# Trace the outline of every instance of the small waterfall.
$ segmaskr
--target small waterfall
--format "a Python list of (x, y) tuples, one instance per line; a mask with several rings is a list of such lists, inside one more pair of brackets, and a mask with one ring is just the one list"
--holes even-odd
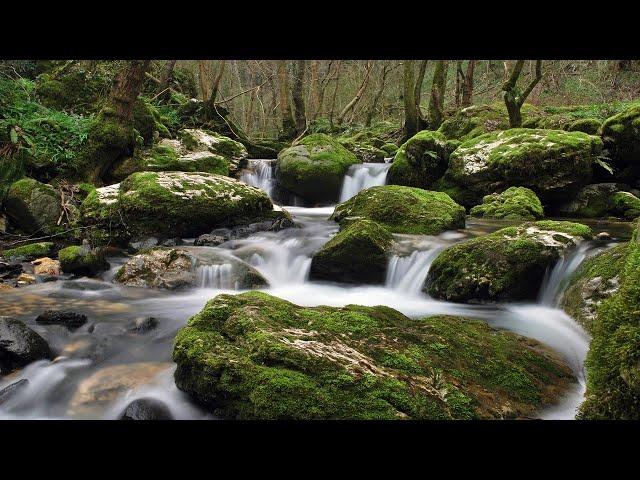
[(249, 161), (248, 168), (243, 171), (240, 178), (243, 182), (261, 189), (271, 198), (275, 187), (275, 181), (273, 173), (273, 168), (274, 160), (264, 159), (250, 159)]
[(233, 270), (233, 266), (228, 263), (223, 264), (213, 265), (205, 265), (197, 267), (197, 273), (200, 286), (203, 288), (223, 289), (232, 290), (237, 289), (237, 285), (232, 274)]
[(538, 298), (539, 303), (546, 306), (554, 306), (558, 300), (560, 295), (566, 286), (571, 276), (588, 255), (591, 246), (586, 242), (582, 242), (577, 248), (569, 252), (559, 259), (551, 271), (546, 273)]
[(281, 245), (282, 248), (266, 249), (260, 253), (253, 253), (250, 258), (248, 263), (259, 271), (268, 279), (270, 283), (275, 285), (290, 284), (298, 284), (303, 283), (307, 279), (311, 264), (311, 257), (307, 255), (297, 253), (298, 239), (290, 239)]
[(340, 202), (344, 202), (354, 196), (359, 192), (369, 187), (385, 185), (387, 173), (392, 163), (362, 163), (364, 164), (351, 165), (344, 179), (340, 196)]
[(387, 275), (385, 283), (387, 287), (409, 293), (418, 293), (422, 290), (430, 265), (442, 249), (441, 247), (428, 250), (417, 250), (406, 256), (395, 255), (390, 259), (387, 271)]

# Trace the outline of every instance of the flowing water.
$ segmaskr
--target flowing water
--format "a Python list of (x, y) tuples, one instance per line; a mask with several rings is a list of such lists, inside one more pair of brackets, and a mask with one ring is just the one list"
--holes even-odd
[[(59, 355), (54, 361), (38, 361), (15, 373), (0, 379), (0, 389), (24, 378), (30, 382), (0, 405), (0, 418), (117, 418), (129, 402), (137, 398), (150, 397), (163, 401), (176, 419), (211, 418), (175, 387), (172, 376), (175, 366), (171, 360), (173, 339), (178, 329), (210, 299), (221, 293), (239, 293), (229, 275), (230, 263), (199, 269), (200, 288), (177, 292), (122, 287), (111, 282), (114, 273), (125, 258), (111, 258), (112, 269), (98, 279), (81, 279), (44, 283), (3, 292), (0, 296), (0, 311), (23, 321), (42, 335)], [(441, 250), (467, 238), (488, 233), (502, 227), (505, 223), (469, 221), (467, 228), (434, 236), (395, 235), (397, 249), (390, 259), (386, 283), (381, 286), (358, 286), (309, 281), (308, 274), (312, 254), (337, 232), (337, 225), (329, 219), (334, 207), (310, 208), (285, 206), (300, 227), (274, 232), (261, 232), (239, 240), (231, 240), (217, 247), (196, 247), (241, 259), (253, 266), (270, 282), (266, 292), (305, 306), (325, 305), (342, 306), (349, 304), (386, 305), (416, 319), (435, 314), (462, 315), (483, 320), (494, 326), (537, 339), (558, 352), (573, 369), (579, 381), (560, 403), (539, 413), (540, 418), (573, 418), (584, 393), (583, 365), (589, 342), (587, 333), (555, 305), (568, 277), (585, 257), (601, 246), (585, 243), (559, 262), (548, 275), (537, 302), (525, 304), (468, 305), (436, 301), (421, 291), (430, 264)], [(56, 325), (44, 326), (35, 323), (34, 318), (47, 308), (66, 309), (86, 314), (90, 322), (72, 332)], [(365, 169), (368, 180), (353, 184), (346, 181), (343, 193), (355, 194), (357, 189), (381, 183), (382, 168), (363, 168), (353, 172), (354, 180)], [(131, 327), (135, 321), (154, 316), (159, 326), (142, 334)], [(244, 179), (268, 187), (270, 175), (254, 164), (257, 175)]]
[(385, 185), (387, 173), (392, 163), (363, 163), (350, 166), (348, 171), (344, 178), (339, 201), (343, 202), (351, 198), (362, 190), (375, 186)]

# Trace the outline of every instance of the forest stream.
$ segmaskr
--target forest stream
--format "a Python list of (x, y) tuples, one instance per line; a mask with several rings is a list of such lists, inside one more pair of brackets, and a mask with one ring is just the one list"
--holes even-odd
[[(164, 403), (174, 419), (215, 419), (175, 386), (173, 375), (175, 367), (171, 357), (175, 333), (211, 299), (221, 293), (241, 293), (229, 276), (230, 264), (198, 267), (198, 288), (173, 291), (127, 287), (111, 282), (116, 270), (126, 261), (126, 257), (109, 257), (110, 269), (96, 278), (78, 278), (42, 283), (2, 292), (0, 303), (2, 314), (21, 320), (44, 338), (59, 355), (53, 360), (40, 360), (0, 379), (0, 390), (23, 379), (29, 381), (0, 405), (0, 419), (51, 419), (74, 418), (115, 419), (131, 401), (140, 398), (155, 398)], [(239, 180), (264, 190), (273, 201), (291, 214), (298, 227), (254, 233), (245, 238), (229, 240), (215, 247), (193, 246), (193, 239), (186, 239), (182, 249), (233, 256), (249, 264), (268, 280), (269, 286), (263, 291), (302, 306), (386, 305), (414, 319), (436, 314), (458, 315), (483, 320), (493, 327), (535, 339), (551, 348), (570, 366), (577, 380), (558, 403), (544, 408), (534, 417), (544, 419), (573, 419), (585, 393), (584, 363), (591, 339), (586, 331), (558, 307), (558, 302), (571, 275), (586, 258), (629, 238), (629, 232), (605, 221), (591, 222), (594, 233), (606, 231), (612, 236), (607, 241), (585, 240), (549, 269), (535, 301), (526, 303), (466, 304), (434, 300), (422, 290), (431, 262), (445, 248), (467, 239), (488, 234), (511, 223), (503, 221), (467, 218), (465, 228), (447, 231), (436, 236), (393, 234), (399, 250), (389, 258), (385, 283), (381, 285), (350, 285), (308, 280), (312, 255), (338, 232), (338, 224), (329, 220), (335, 206), (307, 207), (300, 200), (282, 195), (275, 183), (273, 160), (251, 160)], [(339, 202), (344, 202), (365, 188), (384, 185), (389, 163), (365, 163), (352, 166), (344, 179)], [(45, 309), (70, 310), (87, 315), (89, 322), (72, 332), (61, 326), (35, 323), (35, 313)], [(134, 326), (152, 316), (158, 325), (141, 335)], [(122, 375), (128, 377), (123, 387)]]

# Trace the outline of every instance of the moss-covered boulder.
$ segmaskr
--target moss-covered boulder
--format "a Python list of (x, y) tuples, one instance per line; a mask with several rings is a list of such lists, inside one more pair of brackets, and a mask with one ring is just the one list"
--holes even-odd
[(335, 202), (338, 198), (344, 177), (350, 166), (359, 162), (355, 155), (339, 143), (336, 139), (324, 134), (313, 134), (304, 138), (296, 145), (282, 150), (278, 155), (275, 173), (277, 180), (282, 187), (310, 201), (317, 202)]
[(162, 119), (160, 113), (156, 107), (150, 103), (147, 99), (140, 97), (135, 101), (133, 113), (133, 123), (134, 127), (142, 138), (145, 145), (152, 145), (156, 135), (166, 137), (170, 134), (166, 126), (162, 123)]
[(361, 219), (349, 225), (332, 238), (317, 252), (313, 256), (310, 271), (310, 279), (349, 283), (379, 284), (384, 283), (387, 267), (389, 250), (393, 242), (392, 234), (385, 228), (370, 220)]
[(399, 147), (387, 176), (387, 184), (393, 184), (428, 189), (432, 187), (434, 182), (444, 175), (448, 165), (449, 154), (459, 145), (457, 141), (448, 141), (441, 132), (425, 130), (418, 133)]
[(384, 162), (385, 158), (391, 156), (388, 152), (390, 145), (397, 150), (397, 146), (389, 143), (386, 135), (378, 133), (377, 129), (365, 129), (350, 136), (346, 136), (338, 137), (337, 140), (357, 157), (360, 162), (367, 163), (379, 163)]
[(630, 189), (629, 185), (614, 183), (601, 183), (597, 184), (591, 184), (581, 188), (575, 196), (567, 202), (558, 206), (554, 209), (557, 214), (564, 216), (578, 218), (590, 218), (619, 217), (630, 220), (640, 216), (640, 200), (634, 195), (626, 190)]
[(427, 276), (424, 289), (431, 297), (457, 302), (472, 302), (535, 299), (547, 269), (551, 268), (565, 251), (576, 246), (582, 239), (591, 237), (591, 229), (585, 225), (569, 222), (547, 221), (540, 221), (502, 229), (491, 234), (465, 241), (443, 250), (433, 262)]
[(209, 131), (198, 129), (185, 129), (178, 132), (178, 135), (185, 149), (189, 152), (201, 152), (206, 151), (226, 159), (229, 163), (229, 175), (234, 175), (247, 166), (248, 153), (246, 148), (243, 144), (228, 137)]
[(450, 419), (511, 418), (534, 415), (541, 406), (557, 398), (573, 379), (569, 368), (537, 342), (493, 329), (483, 322), (453, 316), (438, 316), (413, 320), (390, 308), (350, 305), (342, 308), (320, 307), (305, 308), (260, 292), (252, 292), (234, 296), (221, 294), (212, 300), (179, 331), (174, 344), (173, 358), (177, 364), (175, 384), (218, 417), (237, 419)]
[[(159, 288), (174, 290), (180, 288), (197, 286), (236, 289), (258, 288), (268, 285), (264, 277), (249, 265), (234, 257), (226, 256), (216, 252), (208, 252), (204, 249), (176, 249), (157, 247), (140, 252), (127, 261), (117, 272), (114, 278), (115, 282), (134, 287)], [(223, 267), (211, 271), (212, 275), (217, 272), (218, 277), (222, 277), (224, 272), (224, 278), (209, 278), (207, 267)], [(218, 280), (217, 284), (211, 283)]]
[[(454, 139), (462, 141), (466, 141), (484, 134), (490, 132), (509, 129), (509, 117), (505, 106), (503, 102), (496, 102), (496, 103), (484, 105), (475, 105), (461, 109), (443, 122), (438, 131), (448, 139)], [(524, 122), (538, 117), (540, 113), (538, 108), (530, 104), (524, 104), (521, 110)]]
[(61, 204), (59, 196), (54, 187), (29, 178), (24, 178), (12, 184), (7, 193), (4, 203), (5, 212), (16, 227), (27, 233), (51, 233), (55, 230), (61, 214)]
[(62, 271), (66, 273), (70, 273), (78, 275), (94, 275), (109, 268), (109, 265), (105, 259), (104, 251), (100, 249), (93, 249), (87, 244), (70, 246), (62, 249), (58, 252), (58, 258)]
[(470, 211), (471, 216), (487, 218), (511, 220), (537, 220), (544, 217), (544, 211), (542, 205), (534, 191), (524, 187), (511, 187), (500, 193), (495, 193), (488, 195), (483, 198), (483, 203), (472, 208)]
[(640, 102), (635, 102), (619, 113), (606, 119), (602, 125), (601, 130), (601, 134), (605, 147), (616, 164), (621, 165), (632, 163), (637, 164), (640, 160)]
[(613, 295), (620, 288), (620, 272), (624, 264), (628, 247), (627, 243), (623, 243), (599, 253), (585, 260), (573, 274), (560, 300), (560, 305), (563, 310), (587, 330), (591, 331), (597, 313), (597, 309), (602, 302)]
[(465, 220), (465, 210), (450, 198), (446, 193), (429, 191), (416, 188), (394, 185), (372, 187), (362, 191), (347, 201), (337, 205), (331, 218), (343, 226), (347, 225), (358, 219), (367, 219), (378, 223), (394, 233), (435, 235), (449, 229), (464, 228)]
[(259, 221), (277, 218), (283, 214), (274, 210), (271, 201), (263, 191), (228, 177), (200, 172), (139, 172), (133, 174), (119, 184), (99, 189), (89, 195), (80, 207), (83, 226), (92, 227), (89, 237), (94, 245), (103, 245), (107, 234), (114, 241), (120, 244), (134, 237), (155, 236), (163, 238), (194, 237), (209, 232), (215, 228), (249, 224)]
[(55, 244), (51, 242), (38, 242), (20, 246), (13, 248), (0, 251), (0, 256), (13, 261), (19, 260), (24, 261), (30, 261), (39, 258), (51, 256), (55, 253)]
[(132, 157), (127, 158), (117, 164), (111, 172), (110, 176), (113, 181), (121, 181), (133, 173), (144, 171), (173, 171), (214, 173), (220, 175), (229, 175), (229, 159), (206, 150), (196, 151), (187, 151), (178, 140), (163, 139), (159, 144), (145, 151), (138, 152)]
[[(579, 418), (590, 419), (640, 419), (640, 325), (638, 321), (638, 306), (640, 302), (640, 245), (637, 231), (627, 245), (586, 265), (583, 274), (574, 285), (578, 288), (584, 280), (588, 282), (600, 277), (605, 289), (615, 289), (615, 284), (619, 284), (618, 289), (595, 307), (596, 316), (587, 323), (592, 339), (586, 361), (587, 385), (585, 400), (580, 409)], [(619, 254), (623, 254), (623, 258), (614, 258)]]
[(592, 176), (592, 164), (603, 148), (600, 138), (579, 132), (567, 132), (559, 130), (546, 130), (521, 128), (485, 134), (463, 143), (451, 154), (445, 180), (458, 187), (459, 194), (452, 193), (455, 200), (467, 206), (478, 204), (483, 196), (513, 186), (525, 186), (535, 191), (544, 203), (562, 199), (590, 181)]

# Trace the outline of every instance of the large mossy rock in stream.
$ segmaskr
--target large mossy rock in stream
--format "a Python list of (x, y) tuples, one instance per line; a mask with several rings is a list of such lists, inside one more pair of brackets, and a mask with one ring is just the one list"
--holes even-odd
[(590, 181), (592, 176), (592, 165), (602, 150), (602, 141), (597, 137), (580, 132), (567, 132), (559, 130), (548, 130), (519, 128), (485, 134), (463, 143), (449, 157), (449, 167), (443, 179), (446, 184), (454, 187), (445, 190), (457, 201), (466, 206), (472, 206), (480, 202), (483, 196), (513, 186), (524, 186), (533, 190), (546, 203), (565, 199), (569, 195)]
[(335, 202), (339, 196), (344, 177), (351, 165), (360, 163), (356, 156), (339, 143), (336, 139), (324, 134), (313, 134), (304, 138), (296, 145), (282, 150), (278, 155), (275, 174), (280, 186), (293, 193), (313, 202)]
[(495, 193), (488, 195), (483, 198), (483, 203), (474, 207), (470, 210), (470, 215), (476, 217), (511, 220), (537, 220), (544, 217), (544, 211), (541, 203), (535, 192), (524, 187), (511, 187), (500, 193)]
[(6, 374), (17, 368), (20, 368), (37, 360), (48, 359), (52, 358), (52, 354), (48, 344), (40, 335), (28, 327), (22, 322), (13, 318), (4, 316), (0, 316), (0, 374)]
[(326, 280), (346, 283), (371, 284), (379, 284), (384, 283), (386, 274), (389, 250), (393, 243), (392, 235), (387, 229), (372, 221), (362, 219), (349, 225), (332, 238), (317, 252), (313, 256), (310, 269), (310, 278), (314, 280)]
[(24, 178), (12, 184), (7, 193), (4, 203), (5, 213), (17, 228), (27, 233), (35, 233), (50, 234), (55, 230), (62, 210), (60, 199), (54, 187), (29, 178)]
[(29, 261), (44, 257), (53, 256), (56, 249), (54, 242), (37, 242), (20, 246), (10, 249), (0, 251), (0, 257), (2, 257), (12, 261)]
[(129, 239), (147, 236), (155, 236), (164, 238), (193, 237), (209, 232), (214, 228), (248, 224), (269, 219), (275, 219), (284, 214), (273, 209), (273, 205), (267, 195), (261, 190), (228, 177), (200, 172), (139, 172), (131, 175), (119, 184), (95, 190), (86, 198), (81, 207), (81, 217), (83, 225), (92, 227), (89, 233), (92, 245), (102, 245), (110, 239), (119, 244), (126, 243)]
[(378, 223), (394, 233), (435, 235), (449, 229), (464, 228), (465, 222), (465, 209), (452, 200), (446, 193), (430, 191), (409, 187), (394, 185), (382, 186), (372, 187), (362, 191), (347, 201), (337, 205), (331, 218), (337, 222), (343, 227), (359, 219), (368, 219)]
[(542, 405), (558, 398), (573, 379), (569, 368), (535, 341), (493, 329), (483, 322), (453, 316), (437, 316), (415, 320), (385, 306), (370, 307), (351, 305), (341, 308), (323, 306), (306, 308), (260, 292), (251, 292), (238, 295), (217, 295), (177, 333), (172, 357), (177, 364), (175, 380), (178, 387), (219, 417), (238, 419), (441, 419), (508, 418), (533, 415)]
[(399, 148), (387, 175), (387, 184), (396, 184), (427, 189), (431, 188), (434, 182), (444, 175), (448, 165), (449, 156), (460, 142), (447, 140), (442, 133), (428, 130), (423, 130), (412, 137)]
[(601, 134), (605, 147), (609, 152), (609, 156), (613, 160), (615, 165), (620, 166), (627, 164), (636, 164), (640, 163), (640, 102), (635, 102), (622, 111), (606, 119), (601, 128)]
[(204, 279), (206, 287), (237, 289), (259, 288), (268, 285), (266, 279), (253, 268), (244, 262), (232, 256), (224, 256), (220, 253), (204, 251), (200, 252), (186, 249), (175, 249), (159, 247), (142, 251), (127, 261), (117, 272), (114, 279), (117, 283), (134, 287), (159, 288), (172, 290), (187, 287), (193, 287), (202, 283), (202, 274), (198, 274), (198, 267), (224, 266), (226, 270), (226, 275), (224, 279), (217, 279), (227, 284), (213, 285), (206, 284), (206, 274)]
[(591, 237), (591, 228), (578, 223), (551, 221), (538, 221), (501, 229), (491, 234), (465, 241), (448, 248), (439, 254), (430, 267), (425, 284), (424, 291), (435, 298), (456, 302), (508, 301), (535, 299), (547, 270), (552, 267), (565, 251), (577, 245), (581, 240)]
[[(578, 417), (585, 419), (640, 419), (640, 324), (639, 320), (640, 290), (640, 245), (637, 231), (627, 245), (614, 248), (587, 262), (576, 274), (565, 295), (564, 306), (570, 313), (578, 313), (577, 317), (588, 329), (592, 339), (586, 361), (587, 390)], [(579, 299), (578, 295), (585, 295), (585, 300)]]
[(597, 184), (590, 184), (580, 189), (574, 198), (558, 206), (554, 209), (557, 214), (568, 217), (581, 218), (590, 218), (619, 217), (630, 220), (640, 216), (640, 199), (627, 190), (631, 189), (628, 185), (616, 183), (601, 183)]

